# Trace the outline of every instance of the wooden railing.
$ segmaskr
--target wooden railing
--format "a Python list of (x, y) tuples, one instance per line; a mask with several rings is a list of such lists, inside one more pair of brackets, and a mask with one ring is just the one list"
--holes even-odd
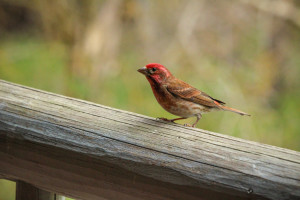
[(300, 153), (295, 151), (236, 138), (195, 128), (190, 128), (175, 124), (170, 124), (141, 115), (112, 108), (81, 100), (18, 85), (4, 81), (0, 81), (0, 177), (24, 182), (44, 190), (80, 199), (226, 199), (300, 199)]

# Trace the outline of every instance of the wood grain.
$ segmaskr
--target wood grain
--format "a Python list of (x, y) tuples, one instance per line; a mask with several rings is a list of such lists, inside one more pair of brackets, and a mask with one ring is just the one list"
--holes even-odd
[(259, 199), (300, 199), (300, 153), (290, 150), (240, 139), (199, 129), (185, 127), (175, 124), (169, 124), (149, 117), (51, 93), (46, 92), (3, 81), (0, 82), (0, 176), (19, 179), (50, 191), (56, 192), (81, 199), (221, 199)]

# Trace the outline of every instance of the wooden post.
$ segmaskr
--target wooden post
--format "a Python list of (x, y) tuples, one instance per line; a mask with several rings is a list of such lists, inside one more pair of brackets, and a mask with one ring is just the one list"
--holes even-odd
[(203, 130), (159, 121), (142, 115), (115, 109), (85, 101), (46, 92), (3, 81), (0, 81), (0, 175), (15, 180), (22, 180), (49, 191), (77, 198), (90, 200), (97, 199), (201, 199), (286, 199), (293, 200), (300, 199), (300, 153), (295, 151), (249, 141)]
[(57, 200), (55, 196), (55, 194), (39, 189), (32, 185), (28, 183), (21, 181), (17, 181), (16, 186), (16, 200)]
[(17, 181), (16, 188), (16, 200), (21, 200), (28, 199), (35, 200), (39, 200), (38, 195), (38, 189), (30, 184), (26, 183), (22, 181)]

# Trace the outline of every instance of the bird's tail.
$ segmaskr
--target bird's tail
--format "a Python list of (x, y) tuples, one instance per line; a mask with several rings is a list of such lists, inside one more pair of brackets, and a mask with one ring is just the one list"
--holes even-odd
[(224, 111), (229, 111), (242, 115), (251, 116), (251, 115), (236, 109), (232, 108), (222, 105), (220, 105), (221, 109), (226, 110)]

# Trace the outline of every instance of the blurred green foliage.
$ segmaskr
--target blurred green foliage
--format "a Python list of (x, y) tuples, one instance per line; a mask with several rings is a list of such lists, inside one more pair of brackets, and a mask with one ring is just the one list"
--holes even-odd
[[(293, 15), (300, 10), (299, 1), (262, 1), (270, 6), (261, 7), (260, 1), (240, 1), (236, 0), (220, 1), (187, 1), (175, 0), (172, 5), (167, 1), (137, 1), (131, 0), (109, 1), (98, 1), (94, 0), (80, 1), (63, 0), (59, 1), (33, 1), (29, 3), (20, 0), (12, 1), (3, 0), (0, 4), (0, 14), (7, 20), (0, 20), (0, 28), (3, 32), (0, 39), (0, 78), (5, 80), (48, 91), (95, 102), (101, 104), (154, 117), (175, 117), (162, 109), (157, 103), (145, 78), (135, 70), (151, 62), (157, 62), (166, 65), (175, 76), (236, 108), (251, 114), (251, 117), (244, 117), (228, 112), (218, 112), (205, 115), (198, 124), (198, 128), (300, 151), (300, 109), (299, 105), (300, 97), (300, 20)], [(3, 197), (0, 189), (0, 200), (9, 200), (13, 197)], [(195, 119), (189, 119), (178, 123), (190, 122)], [(288, 8), (290, 12), (278, 12)]]
[(15, 182), (2, 179), (0, 179), (0, 200), (15, 200), (16, 193), (15, 192), (16, 184)]

